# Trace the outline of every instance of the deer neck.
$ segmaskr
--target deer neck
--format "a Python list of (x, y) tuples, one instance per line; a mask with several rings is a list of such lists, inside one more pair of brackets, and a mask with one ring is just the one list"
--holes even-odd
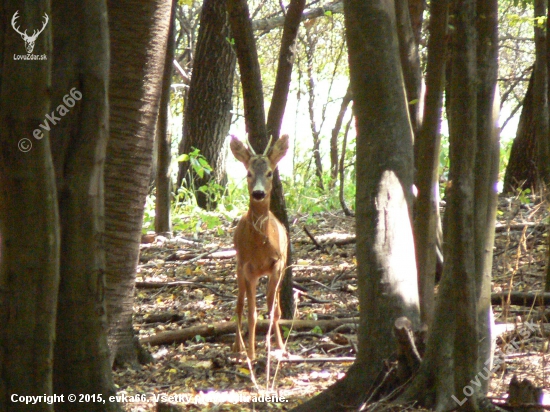
[(270, 196), (261, 201), (255, 201), (251, 199), (249, 205), (249, 213), (248, 211), (250, 221), (256, 230), (262, 233), (265, 232), (267, 226), (266, 224), (269, 219)]

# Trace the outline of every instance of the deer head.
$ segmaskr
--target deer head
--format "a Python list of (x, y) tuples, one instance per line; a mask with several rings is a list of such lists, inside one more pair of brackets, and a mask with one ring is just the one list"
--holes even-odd
[(234, 155), (239, 161), (243, 163), (247, 170), (247, 177), (249, 193), (252, 201), (260, 202), (269, 199), (272, 187), (272, 181), (273, 173), (278, 163), (286, 153), (288, 149), (288, 135), (283, 135), (271, 148), (271, 138), (263, 154), (257, 155), (249, 143), (247, 147), (233, 135), (230, 147)]
[(18, 17), (18, 11), (16, 11), (12, 18), (11, 24), (15, 31), (20, 34), (25, 43), (25, 47), (28, 54), (32, 53), (34, 48), (37, 37), (42, 33), (46, 26), (49, 20), (48, 16), (45, 12), (44, 17), (43, 27), (39, 30), (34, 30), (33, 34), (30, 36), (26, 34), (27, 29), (23, 32), (20, 31), (19, 27), (16, 26), (16, 21)]

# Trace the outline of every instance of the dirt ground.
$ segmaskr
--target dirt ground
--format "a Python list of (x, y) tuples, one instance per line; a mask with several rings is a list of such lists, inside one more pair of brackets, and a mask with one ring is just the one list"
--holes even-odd
[[(289, 356), (279, 363), (276, 351), (267, 362), (264, 334), (257, 336), (257, 361), (251, 371), (246, 363), (231, 355), (232, 334), (207, 336), (198, 334), (168, 345), (147, 345), (156, 361), (137, 370), (130, 368), (115, 370), (115, 380), (120, 398), (127, 411), (152, 411), (156, 401), (177, 402), (189, 411), (288, 410), (323, 390), (344, 375), (355, 355), (356, 341), (356, 321), (348, 319), (358, 317), (358, 309), (354, 230), (354, 219), (336, 212), (292, 217), (293, 274), (296, 287), (297, 319), (310, 321), (341, 320), (340, 325), (328, 331), (313, 325), (307, 329), (288, 327), (282, 329), (288, 337), (286, 345)], [(164, 332), (234, 321), (236, 294), (235, 262), (231, 239), (236, 222), (224, 222), (222, 226), (213, 230), (199, 229), (198, 233), (184, 233), (172, 239), (151, 236), (142, 246), (138, 273), (134, 323), (140, 338), (144, 340)], [(542, 291), (548, 255), (547, 221), (548, 213), (542, 204), (520, 202), (514, 198), (500, 198), (493, 269), (493, 292)], [(497, 356), (503, 361), (492, 375), (490, 398), (503, 401), (511, 376), (525, 377), (548, 390), (550, 386), (550, 356), (548, 348), (548, 330), (541, 332), (541, 320), (550, 313), (539, 306), (513, 306), (504, 303), (493, 306), (498, 331)], [(258, 288), (259, 319), (266, 319), (265, 279)], [(324, 249), (318, 249), (304, 231), (305, 226)], [(320, 363), (319, 357), (332, 359)]]

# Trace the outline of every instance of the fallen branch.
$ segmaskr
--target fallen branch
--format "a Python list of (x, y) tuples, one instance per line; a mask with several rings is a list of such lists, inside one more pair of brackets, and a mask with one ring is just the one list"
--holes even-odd
[[(161, 345), (165, 344), (167, 345), (175, 343), (183, 343), (198, 336), (205, 337), (215, 337), (236, 332), (236, 322), (217, 322), (212, 324), (200, 325), (180, 330), (176, 330), (160, 332), (152, 336), (140, 339), (140, 344)], [(332, 330), (343, 324), (350, 323), (358, 323), (360, 318), (345, 318), (343, 319), (321, 320), (314, 321), (312, 320), (280, 320), (279, 325), (291, 328), (291, 325), (294, 330), (310, 330), (317, 326), (325, 332)], [(256, 333), (266, 333), (269, 327), (270, 320), (262, 320), (257, 323)]]
[(509, 292), (491, 293), (491, 303), (494, 305), (500, 305), (509, 301), (511, 305), (525, 306), (542, 305), (550, 305), (550, 293), (538, 292)]

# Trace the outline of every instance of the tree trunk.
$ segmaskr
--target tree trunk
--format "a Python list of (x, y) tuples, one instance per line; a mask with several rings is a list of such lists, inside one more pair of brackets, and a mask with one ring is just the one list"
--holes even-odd
[(185, 179), (194, 192), (199, 206), (205, 209), (212, 209), (216, 207), (216, 199), (198, 189), (202, 186), (214, 182), (223, 186), (226, 178), (225, 171), (225, 161), (223, 147), (231, 122), (233, 79), (236, 60), (230, 41), (231, 33), (226, 11), (227, 0), (205, 0), (202, 11), (191, 80), (183, 125), (183, 134), (179, 150), (179, 154), (189, 154), (193, 147), (199, 149), (214, 171), (213, 175), (198, 176), (188, 162), (179, 163), (178, 186), (179, 188)]
[(175, 28), (177, 0), (172, 0), (172, 5), (167, 47), (164, 65), (164, 71), (162, 81), (162, 86), (156, 134), (156, 141), (157, 147), (156, 154), (157, 158), (156, 177), (155, 227), (155, 232), (170, 235), (172, 231), (171, 218), (172, 182), (170, 171), (171, 161), (171, 145), (172, 139), (169, 121), (171, 88), (174, 56), (175, 52)]
[[(477, 28), (478, 32), (477, 51), (478, 80), (477, 85), (477, 138), (475, 166), (474, 220), (475, 236), (475, 278), (476, 288), (479, 353), (477, 370), (481, 371), (492, 358), (494, 350), (491, 332), (494, 321), (491, 304), (491, 279), (493, 260), (493, 250), (498, 199), (497, 189), (500, 154), (499, 136), (500, 132), (498, 125), (500, 102), (498, 95), (497, 77), (498, 71), (498, 0), (493, 0), (477, 1)], [(482, 380), (482, 392), (487, 393), (489, 380)]]
[[(27, 62), (13, 59), (12, 54), (25, 54), (24, 42), (16, 35), (5, 17), (0, 24), (0, 49), (11, 52), (0, 60), (0, 191), (2, 199), (0, 206), (1, 255), (0, 260), (0, 319), (0, 412), (29, 410), (29, 406), (23, 403), (11, 403), (11, 394), (40, 395), (53, 395), (53, 361), (58, 286), (59, 280), (60, 233), (54, 169), (51, 156), (49, 132), (38, 127), (50, 112), (51, 50), (51, 22), (36, 40), (33, 53), (48, 55), (48, 60), (43, 62)], [(21, 9), (19, 16), (23, 26), (40, 27), (45, 12), (50, 17), (49, 1), (35, 1)], [(32, 407), (37, 411), (54, 411), (54, 405), (40, 403)], [(12, 2), (3, 2), (1, 7), (8, 13), (16, 13)], [(40, 131), (41, 141), (32, 137), (35, 129)]]
[(537, 178), (536, 155), (536, 149), (533, 100), (534, 92), (534, 70), (531, 75), (523, 103), (523, 107), (520, 118), (515, 138), (512, 145), (509, 161), (506, 170), (503, 187), (504, 192), (515, 194), (518, 189), (522, 190), (528, 188), (532, 188), (536, 187)]
[(355, 406), (372, 393), (373, 386), (384, 362), (394, 350), (393, 320), (405, 315), (417, 326), (419, 319), (417, 282), (411, 219), (411, 211), (413, 176), (413, 137), (407, 110), (407, 105), (400, 63), (394, 5), (392, 0), (368, 1), (348, 0), (344, 2), (346, 31), (357, 134), (357, 184), (356, 207), (358, 278), (360, 310), (359, 339), (357, 359), (344, 378), (316, 397), (298, 407), (297, 411), (338, 411)]
[(534, 25), (536, 58), (534, 70), (534, 77), (533, 104), (535, 128), (536, 154), (536, 163), (538, 175), (537, 187), (543, 189), (546, 185), (550, 184), (550, 152), (549, 129), (548, 96), (548, 73), (546, 39), (545, 27), (538, 24), (538, 17), (546, 17), (547, 0), (534, 0), (534, 8), (535, 20)]
[[(109, 89), (111, 107), (110, 118), (110, 135), (105, 170), (106, 198), (106, 231), (105, 242), (107, 249), (107, 297), (109, 321), (109, 339), (112, 362), (137, 364), (137, 356), (132, 323), (135, 275), (138, 259), (144, 206), (151, 168), (154, 134), (161, 91), (172, 0), (158, 0), (144, 4), (137, 0), (108, 1), (111, 28), (111, 79)], [(140, 10), (140, 13), (129, 13), (129, 10)]]
[(408, 0), (395, 0), (397, 30), (399, 41), (400, 60), (402, 66), (411, 125), (413, 130), (414, 136), (418, 135), (419, 128), (421, 124), (420, 109), (422, 83), (422, 75), (420, 63), (420, 58), (418, 50), (418, 45), (413, 28), (409, 11), (409, 4)]
[(426, 79), (426, 92), (424, 110), (424, 119), (415, 144), (416, 185), (418, 190), (418, 196), (415, 205), (415, 248), (416, 252), (421, 311), (421, 319), (424, 324), (430, 325), (433, 318), (434, 304), (434, 287), (436, 267), (436, 235), (438, 219), (438, 177), (441, 118), (447, 47), (446, 41), (447, 33), (448, 0), (432, 0), (430, 11), (427, 70)]
[[(53, 24), (52, 104), (63, 117), (62, 103), (66, 106), (66, 115), (51, 130), (51, 149), (56, 173), (61, 231), (61, 255), (54, 366), (54, 393), (58, 395), (81, 394), (93, 394), (106, 400), (116, 392), (112, 379), (106, 331), (105, 287), (104, 204), (103, 173), (108, 127), (109, 36), (105, 2), (85, 0), (74, 4), (66, 1), (54, 2), (52, 6)], [(117, 403), (56, 403), (55, 409), (61, 411), (68, 410), (96, 411), (119, 410)]]
[[(486, 365), (487, 348), (483, 340), (490, 344), (489, 321), (489, 305), (485, 300), (488, 294), (486, 279), (490, 256), (486, 249), (492, 249), (492, 237), (487, 232), (494, 226), (494, 186), (496, 174), (498, 140), (493, 109), (493, 95), (496, 82), (496, 2), (481, 5), (477, 12), (484, 17), (478, 22), (479, 52), (476, 57), (475, 4), (473, 0), (456, 1), (453, 25), (456, 29), (452, 38), (452, 69), (450, 85), (450, 152), (452, 183), (448, 195), (445, 265), (434, 320), (426, 346), (426, 352), (419, 371), (411, 385), (398, 402), (417, 400), (424, 406), (438, 410), (456, 409), (457, 405), (467, 410), (477, 410), (487, 408), (485, 394), (487, 383), (471, 384), (489, 378), (490, 372)], [(487, 166), (478, 171), (479, 162), (486, 162)], [(482, 244), (482, 250), (475, 249)]]
[[(267, 118), (267, 130), (276, 140), (279, 136), (283, 117), (286, 106), (296, 51), (296, 41), (301, 18), (305, 5), (305, 0), (291, 0), (286, 15), (281, 41), (275, 85)], [(289, 234), (285, 276), (282, 283), (280, 294), (282, 314), (283, 319), (292, 319), (294, 315), (294, 304), (292, 274), (292, 248)], [(278, 169), (274, 173), (271, 203), (271, 210), (290, 234), (290, 228), (282, 186)]]

